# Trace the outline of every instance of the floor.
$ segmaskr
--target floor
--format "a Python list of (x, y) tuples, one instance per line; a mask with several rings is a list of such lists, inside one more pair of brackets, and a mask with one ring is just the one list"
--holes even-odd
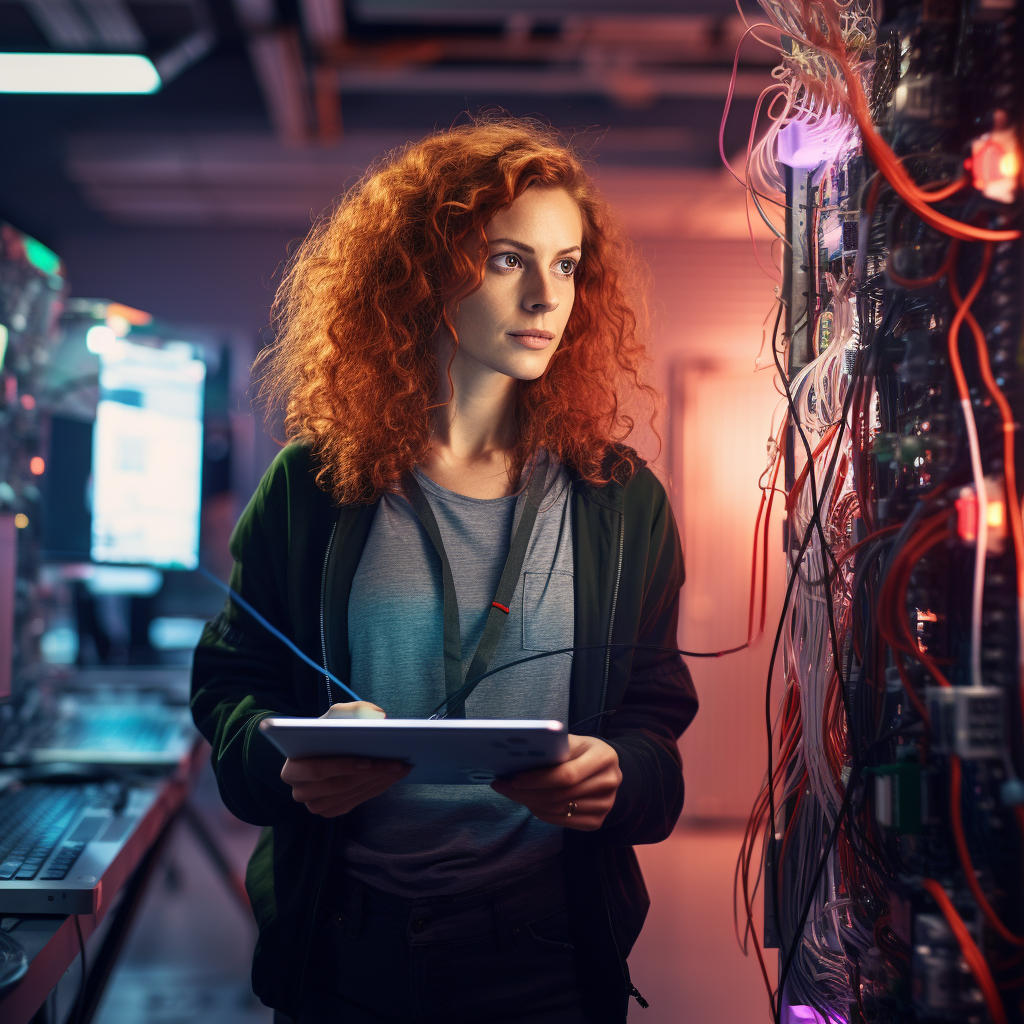
[[(191, 833), (180, 827), (171, 841), (139, 913), (117, 969), (95, 1019), (95, 1024), (269, 1024), (272, 1014), (253, 997), (248, 979), (255, 932), (252, 922), (230, 896)], [(768, 1020), (767, 1005), (756, 959), (740, 954), (732, 926), (732, 871), (740, 841), (738, 826), (690, 826), (679, 829), (667, 842), (638, 851), (653, 902), (647, 925), (631, 956), (630, 967), (635, 984), (651, 1005), (646, 1011), (632, 1004), (629, 1024), (760, 1024)], [(242, 870), (257, 831), (233, 819), (220, 803), (211, 774), (206, 773), (193, 801), (231, 859)]]

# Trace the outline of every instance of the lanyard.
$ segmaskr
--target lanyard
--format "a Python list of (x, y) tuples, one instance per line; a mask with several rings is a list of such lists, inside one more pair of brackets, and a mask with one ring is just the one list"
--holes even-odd
[[(546, 480), (546, 464), (542, 464), (532, 472), (519, 523), (515, 531), (485, 626), (468, 671), (468, 678), (474, 678), (486, 671), (509, 615), (512, 598), (522, 570)], [(463, 688), (463, 681), (460, 620), (454, 581), (439, 529), (431, 507), (412, 473), (407, 473), (402, 481), (405, 494), (418, 516), (440, 559), (443, 585), (443, 650), (446, 698), (450, 698)], [(464, 718), (467, 694), (453, 704), (446, 717)]]

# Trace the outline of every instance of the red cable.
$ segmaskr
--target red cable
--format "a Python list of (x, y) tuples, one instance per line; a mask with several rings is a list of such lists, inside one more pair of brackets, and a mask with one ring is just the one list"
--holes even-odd
[(950, 759), (950, 807), (954, 838), (961, 865), (968, 885), (975, 900), (988, 922), (1004, 941), (1013, 945), (1024, 946), (1024, 939), (1010, 931), (999, 918), (982, 891), (974, 870), (963, 827), (961, 808), (962, 767), (960, 757), (953, 754)]
[(797, 41), (832, 56), (839, 65), (845, 81), (847, 102), (860, 130), (864, 149), (881, 173), (909, 207), (926, 223), (953, 238), (996, 242), (1016, 240), (1021, 235), (1019, 230), (993, 230), (971, 226), (933, 210), (929, 204), (946, 197), (951, 186), (932, 192), (919, 188), (889, 145), (884, 141), (873, 125), (870, 111), (858, 74), (851, 65), (836, 13), (836, 4), (823, 2), (818, 5), (818, 10), (829, 32), (825, 34), (812, 16), (810, 0), (802, 0), (804, 38), (796, 37)]
[(1006, 1013), (989, 967), (958, 913), (941, 885), (935, 879), (925, 878), (922, 883), (925, 889), (931, 894), (947, 921), (961, 948), (962, 953), (980, 988), (994, 1024), (1007, 1024)]

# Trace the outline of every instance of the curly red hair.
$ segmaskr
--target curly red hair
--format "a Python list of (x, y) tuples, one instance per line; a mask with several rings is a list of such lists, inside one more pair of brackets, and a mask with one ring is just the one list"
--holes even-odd
[(477, 121), (436, 133), (391, 154), (374, 167), (316, 225), (291, 258), (275, 298), (272, 317), (277, 339), (258, 358), (262, 394), (271, 408), (283, 408), (286, 440), (311, 444), (322, 467), (317, 481), (340, 502), (369, 502), (398, 487), (402, 475), (424, 459), (429, 447), (439, 368), (433, 339), (442, 324), (450, 328), (453, 305), (481, 285), (486, 254), (484, 226), (531, 185), (562, 188), (578, 203), (583, 219), (583, 255), (575, 274), (575, 302), (560, 344), (541, 378), (519, 382), (516, 410), (518, 441), (510, 455), (509, 478), (516, 482), (527, 460), (542, 445), (587, 480), (599, 485), (633, 464), (635, 456), (619, 443), (633, 430), (634, 420), (622, 407), (627, 394), (653, 400), (654, 392), (640, 377), (647, 354), (637, 326), (643, 304), (636, 284), (637, 260), (580, 160), (552, 131), (528, 121), (504, 118)]

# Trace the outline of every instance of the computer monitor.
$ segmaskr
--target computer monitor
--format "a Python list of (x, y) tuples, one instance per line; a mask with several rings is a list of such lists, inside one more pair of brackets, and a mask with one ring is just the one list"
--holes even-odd
[(44, 540), (45, 555), (52, 560), (152, 566), (161, 569), (194, 569), (198, 566), (205, 368), (191, 344), (139, 345), (118, 337), (103, 328), (88, 337), (89, 349), (99, 357), (99, 393), (94, 424), (55, 415), (52, 419)]
[(100, 348), (100, 393), (93, 435), (92, 471), (93, 484), (90, 556), (95, 562), (144, 565), (167, 569), (196, 569), (199, 558), (199, 544), (205, 364), (194, 356), (191, 345), (150, 347), (112, 338)]

